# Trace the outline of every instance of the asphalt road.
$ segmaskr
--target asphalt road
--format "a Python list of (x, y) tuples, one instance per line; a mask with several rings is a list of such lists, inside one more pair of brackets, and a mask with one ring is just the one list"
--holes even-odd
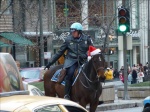
[(120, 109), (115, 110), (103, 111), (96, 111), (99, 112), (142, 112), (143, 107), (134, 107), (136, 108), (132, 108)]

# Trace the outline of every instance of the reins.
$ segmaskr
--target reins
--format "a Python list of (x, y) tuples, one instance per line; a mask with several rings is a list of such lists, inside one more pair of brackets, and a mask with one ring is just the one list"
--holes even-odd
[(95, 89), (91, 86), (100, 81), (98, 76), (96, 79), (96, 80), (93, 81), (87, 77), (83, 69), (83, 67), (86, 65), (82, 66), (81, 71), (82, 72), (84, 77), (85, 77), (86, 80), (84, 81), (86, 81), (88, 85), (84, 84), (82, 80), (81, 80), (79, 76), (80, 83), (81, 81), (82, 86), (88, 89), (93, 89), (91, 90), (97, 91), (99, 89), (97, 88)]

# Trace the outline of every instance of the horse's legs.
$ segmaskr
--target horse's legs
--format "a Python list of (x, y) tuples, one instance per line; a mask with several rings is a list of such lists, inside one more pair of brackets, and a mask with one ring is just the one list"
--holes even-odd
[(95, 112), (99, 101), (97, 100), (90, 103), (90, 112)]
[(87, 103), (86, 102), (84, 98), (82, 98), (79, 102), (79, 104), (85, 108), (86, 108)]
[(51, 84), (55, 82), (50, 82), (50, 81), (46, 83), (44, 81), (44, 84), (45, 96), (57, 97), (56, 96), (55, 86), (54, 88), (55, 84)]

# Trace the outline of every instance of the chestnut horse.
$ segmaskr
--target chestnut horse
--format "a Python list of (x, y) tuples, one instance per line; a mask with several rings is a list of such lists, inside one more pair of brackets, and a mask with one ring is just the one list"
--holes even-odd
[[(90, 112), (95, 112), (96, 109), (99, 101), (99, 98), (102, 92), (102, 87), (101, 83), (102, 79), (104, 82), (105, 78), (104, 73), (104, 68), (105, 60), (103, 54), (97, 54), (93, 56), (92, 56), (91, 60), (83, 65), (80, 73), (78, 74), (76, 73), (78, 77), (76, 81), (72, 87), (71, 94), (71, 100), (77, 102), (79, 102), (80, 105), (86, 108), (86, 105), (89, 104), (90, 104)], [(61, 98), (65, 97), (64, 96), (64, 86), (56, 82), (50, 80), (56, 71), (57, 70), (63, 67), (63, 65), (57, 65), (59, 66), (54, 66), (49, 69), (51, 70), (46, 71), (46, 73), (44, 75), (44, 83), (45, 95), (48, 96), (56, 97), (56, 95)]]

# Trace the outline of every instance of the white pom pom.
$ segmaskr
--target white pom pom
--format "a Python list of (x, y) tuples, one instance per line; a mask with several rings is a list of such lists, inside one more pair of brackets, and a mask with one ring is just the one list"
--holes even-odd
[(91, 58), (91, 56), (88, 56), (87, 60), (89, 61)]

